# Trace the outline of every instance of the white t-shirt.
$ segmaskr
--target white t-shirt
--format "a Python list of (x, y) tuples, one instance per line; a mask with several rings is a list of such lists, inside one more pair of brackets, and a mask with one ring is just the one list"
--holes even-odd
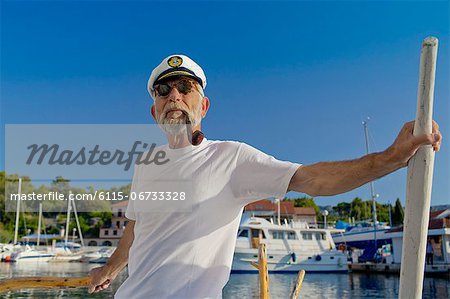
[[(300, 164), (278, 160), (246, 144), (232, 141), (212, 141), (204, 139), (200, 145), (196, 146), (191, 145), (180, 149), (171, 149), (166, 145), (162, 147), (170, 161), (162, 165), (136, 165), (133, 180), (132, 191), (135, 201), (130, 199), (125, 216), (136, 221), (134, 229), (134, 240), (129, 253), (128, 270), (129, 276), (118, 290), (115, 297), (128, 299), (141, 298), (221, 298), (223, 288), (229, 279), (236, 239), (243, 207), (253, 201), (271, 197), (282, 198), (286, 193), (290, 180)], [(179, 197), (185, 189), (184, 201)], [(158, 200), (152, 192), (163, 192), (169, 193), (157, 193)], [(176, 196), (178, 200), (170, 200)]]

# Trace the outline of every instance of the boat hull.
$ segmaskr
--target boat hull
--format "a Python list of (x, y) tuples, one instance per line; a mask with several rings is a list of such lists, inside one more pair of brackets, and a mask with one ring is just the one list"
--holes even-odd
[(11, 260), (13, 262), (18, 262), (22, 263), (26, 262), (30, 263), (31, 262), (48, 262), (52, 260), (55, 256), (56, 255), (50, 254), (43, 254), (41, 255), (36, 255), (12, 257)]
[[(307, 272), (317, 272), (324, 273), (341, 272), (345, 273), (348, 272), (347, 260), (346, 255), (338, 252), (328, 252), (321, 254), (314, 255), (303, 253), (296, 253), (295, 262), (292, 258), (291, 255), (284, 252), (277, 253), (268, 251), (267, 258), (267, 263), (268, 271), (274, 273), (296, 273), (301, 270), (305, 270)], [(257, 262), (257, 250), (249, 250), (241, 251), (237, 250), (234, 255), (232, 270), (233, 273), (244, 273), (257, 272), (258, 270), (251, 265), (251, 262)]]

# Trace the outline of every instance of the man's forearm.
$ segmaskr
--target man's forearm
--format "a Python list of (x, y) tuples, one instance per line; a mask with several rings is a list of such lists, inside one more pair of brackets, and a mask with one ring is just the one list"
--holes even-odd
[(128, 262), (128, 258), (129, 250), (134, 240), (134, 229), (135, 221), (129, 221), (125, 229), (122, 237), (119, 242), (118, 246), (114, 252), (109, 259), (105, 266), (108, 270), (109, 273), (115, 276), (126, 266)]
[(383, 152), (370, 154), (357, 159), (346, 161), (324, 162), (308, 165), (304, 165), (299, 168), (294, 175), (289, 186), (289, 191), (303, 192), (312, 196), (326, 196), (339, 194), (349, 191), (392, 172), (405, 165), (396, 161), (395, 162), (389, 149)]

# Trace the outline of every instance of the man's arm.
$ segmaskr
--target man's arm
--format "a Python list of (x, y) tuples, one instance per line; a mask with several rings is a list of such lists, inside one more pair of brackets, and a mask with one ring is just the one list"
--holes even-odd
[(125, 228), (124, 233), (122, 237), (119, 242), (118, 246), (107, 262), (104, 266), (92, 269), (89, 275), (91, 278), (91, 282), (89, 288), (89, 293), (98, 292), (104, 289), (106, 289), (128, 263), (128, 258), (129, 250), (134, 240), (134, 229), (135, 221), (130, 220)]
[(308, 165), (301, 165), (293, 176), (288, 187), (288, 191), (295, 191), (304, 193), (314, 196), (326, 196), (339, 194), (349, 191), (376, 179), (386, 175), (402, 167), (406, 166), (408, 161), (416, 152), (421, 145), (432, 145), (435, 151), (439, 150), (442, 137), (439, 131), (438, 125), (433, 120), (433, 133), (417, 136), (413, 136), (414, 121), (405, 124), (393, 144), (383, 152), (370, 154), (354, 160), (333, 162), (324, 162)]

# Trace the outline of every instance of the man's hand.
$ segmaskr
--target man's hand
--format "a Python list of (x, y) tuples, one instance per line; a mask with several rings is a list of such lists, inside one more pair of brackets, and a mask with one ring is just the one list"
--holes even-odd
[(105, 266), (94, 268), (90, 271), (89, 275), (91, 279), (91, 282), (88, 289), (88, 292), (91, 293), (99, 292), (109, 287), (116, 276), (111, 274), (107, 266), (105, 264)]
[(129, 220), (128, 224), (127, 224), (122, 237), (116, 249), (109, 259), (105, 266), (92, 269), (89, 274), (91, 281), (88, 291), (90, 293), (98, 292), (103, 290), (109, 287), (112, 282), (127, 264), (128, 262), (128, 258), (129, 250), (134, 240), (134, 232), (135, 220)]
[(420, 146), (427, 145), (432, 145), (434, 151), (439, 151), (441, 143), (442, 137), (441, 133), (440, 133), (438, 124), (433, 120), (432, 134), (424, 134), (417, 136), (413, 136), (414, 120), (405, 124), (401, 130), (393, 144), (387, 149), (391, 156), (392, 161), (398, 162), (402, 167), (406, 166), (408, 162), (412, 157), (416, 153)]

